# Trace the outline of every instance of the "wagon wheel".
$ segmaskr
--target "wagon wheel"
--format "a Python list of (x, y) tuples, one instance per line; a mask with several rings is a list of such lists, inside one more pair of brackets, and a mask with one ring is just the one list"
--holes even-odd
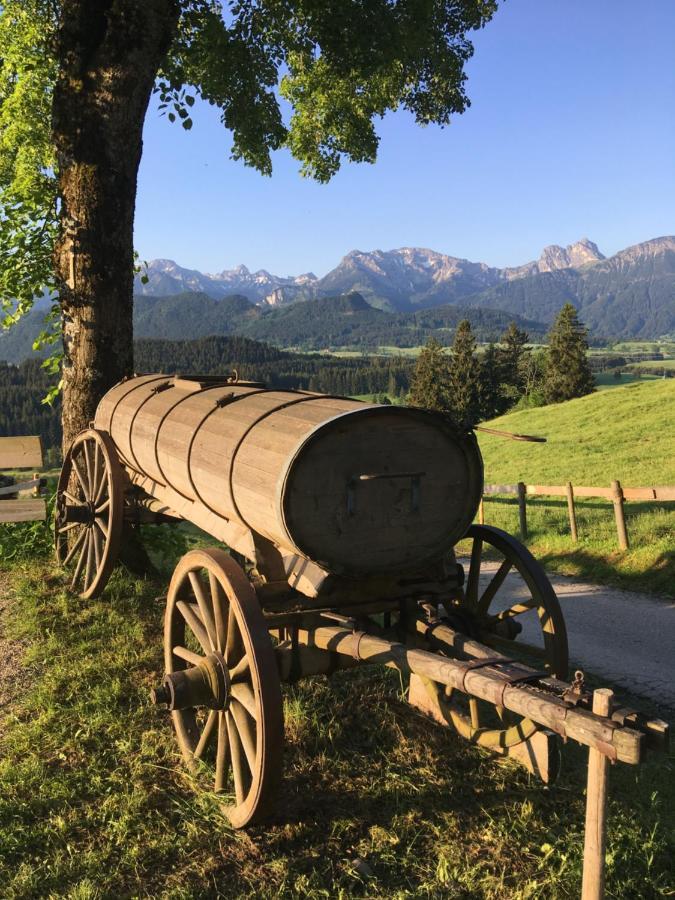
[[(470, 564), (462, 600), (448, 609), (451, 619), (457, 617), (463, 630), (480, 642), (515, 660), (546, 672), (548, 676), (565, 679), (568, 666), (568, 650), (565, 623), (556, 595), (543, 569), (524, 546), (501, 529), (473, 524), (466, 535), (471, 542)], [(530, 737), (539, 728), (536, 724), (505, 709), (427, 681), (427, 689), (438, 702), (444, 715), (466, 739), (485, 747), (510, 747)], [(511, 572), (511, 584), (504, 583)], [(489, 550), (487, 561), (484, 552), (486, 546)]]
[(171, 710), (177, 739), (185, 760), (200, 783), (229, 798), (221, 805), (235, 828), (241, 828), (266, 816), (281, 776), (283, 737), (282, 695), (274, 650), (255, 592), (240, 568), (224, 550), (212, 548), (188, 552), (176, 566), (168, 592), (164, 631), (165, 680), (162, 688), (154, 693), (155, 702), (166, 702)]
[(66, 455), (57, 486), (54, 527), (56, 556), (59, 563), (72, 571), (70, 588), (84, 598), (96, 597), (103, 591), (118, 558), (123, 522), (124, 488), (123, 475), (112, 440), (107, 433), (91, 428), (82, 432), (75, 438)]

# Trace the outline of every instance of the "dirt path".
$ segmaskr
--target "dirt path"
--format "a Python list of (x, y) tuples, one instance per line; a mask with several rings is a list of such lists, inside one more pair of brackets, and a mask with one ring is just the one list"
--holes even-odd
[[(581, 582), (563, 576), (549, 575), (561, 605), (567, 628), (571, 665), (605, 677), (615, 684), (666, 707), (668, 711), (675, 710), (675, 603), (653, 598), (649, 595)], [(505, 609), (526, 594), (519, 576), (511, 574), (506, 579), (500, 604)], [(533, 613), (521, 617), (524, 640), (540, 644), (539, 630)], [(499, 564), (486, 565), (485, 585)], [(468, 560), (463, 560), (464, 570), (468, 572)]]

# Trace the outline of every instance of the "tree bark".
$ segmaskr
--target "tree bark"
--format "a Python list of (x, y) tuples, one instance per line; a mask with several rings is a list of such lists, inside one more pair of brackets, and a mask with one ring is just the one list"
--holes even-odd
[(78, 432), (89, 425), (101, 396), (114, 384), (133, 371), (133, 229), (138, 169), (141, 157), (143, 123), (157, 71), (171, 43), (178, 21), (178, 0), (62, 0), (57, 49), (59, 72), (53, 98), (53, 137), (56, 150), (60, 204), (60, 231), (53, 256), (59, 287), (64, 352), (63, 371), (63, 433), (64, 451)]

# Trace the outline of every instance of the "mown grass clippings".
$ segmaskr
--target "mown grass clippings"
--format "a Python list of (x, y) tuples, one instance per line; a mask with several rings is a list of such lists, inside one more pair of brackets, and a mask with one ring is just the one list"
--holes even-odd
[[(59, 574), (34, 566), (28, 571), (11, 570), (18, 594), (4, 628), (30, 644), (26, 657), (33, 670), (33, 684), (0, 716), (0, 874), (3, 898), (63, 897), (96, 898), (308, 897), (565, 898), (579, 895), (583, 830), (584, 750), (568, 745), (560, 784), (548, 790), (514, 765), (500, 763), (423, 719), (405, 704), (398, 673), (370, 667), (303, 682), (285, 691), (287, 730), (284, 780), (275, 821), (244, 833), (232, 831), (211, 794), (195, 794), (177, 751), (167, 716), (148, 706), (147, 692), (162, 671), (160, 590), (157, 584), (134, 581), (117, 569), (103, 598), (85, 602), (65, 594)], [(607, 878), (609, 897), (664, 897), (675, 888), (670, 874), (675, 803), (672, 762), (659, 757), (636, 770), (622, 765), (612, 769)]]

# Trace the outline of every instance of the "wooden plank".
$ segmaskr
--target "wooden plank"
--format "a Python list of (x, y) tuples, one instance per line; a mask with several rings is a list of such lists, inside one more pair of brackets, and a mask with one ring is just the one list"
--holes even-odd
[(531, 495), (566, 496), (566, 486), (536, 485), (528, 484), (526, 487), (526, 493)]
[(518, 490), (517, 484), (495, 484), (491, 485), (484, 485), (483, 493), (487, 495), (496, 494), (517, 494)]
[(662, 501), (675, 501), (675, 487), (665, 486), (657, 487), (653, 488), (655, 495), (655, 499)]
[[(604, 896), (604, 873), (606, 838), (606, 819), (609, 759), (592, 746), (589, 752), (584, 856), (583, 867), (582, 900), (601, 900)], [(613, 695), (612, 690), (600, 688), (593, 693), (593, 714), (607, 718), (612, 713)]]
[(43, 462), (41, 442), (39, 436), (14, 436), (12, 437), (0, 437), (0, 469), (17, 468), (33, 468), (42, 466)]
[(594, 497), (612, 499), (612, 488), (590, 487), (578, 486), (574, 485), (574, 491), (575, 497)]
[(46, 502), (42, 499), (30, 499), (28, 500), (5, 500), (0, 503), (0, 523), (5, 523), (31, 521), (46, 520)]

